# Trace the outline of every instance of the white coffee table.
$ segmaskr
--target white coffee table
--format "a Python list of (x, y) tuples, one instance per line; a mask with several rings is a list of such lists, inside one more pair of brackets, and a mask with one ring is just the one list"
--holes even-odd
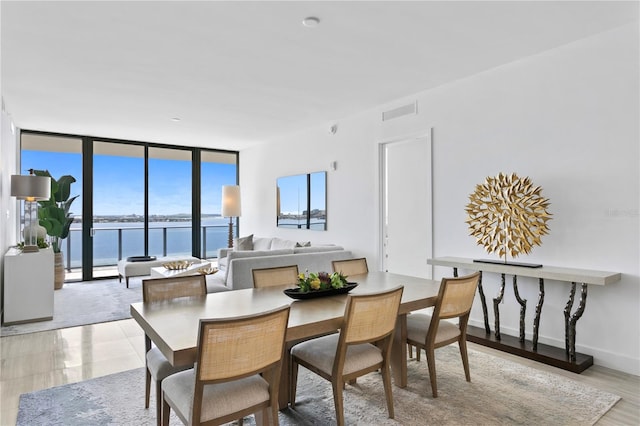
[(196, 274), (198, 269), (202, 268), (206, 268), (211, 266), (210, 262), (204, 262), (200, 263), (195, 263), (185, 269), (173, 270), (166, 269), (164, 266), (156, 267), (151, 268), (150, 272), (151, 278), (164, 278), (193, 275)]

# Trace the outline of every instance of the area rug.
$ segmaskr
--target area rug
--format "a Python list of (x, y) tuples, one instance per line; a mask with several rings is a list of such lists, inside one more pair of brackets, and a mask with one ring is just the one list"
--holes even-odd
[[(472, 383), (466, 383), (457, 347), (453, 345), (437, 351), (438, 398), (432, 398), (426, 362), (408, 361), (408, 387), (404, 389), (393, 387), (395, 419), (388, 419), (381, 377), (377, 372), (358, 379), (354, 386), (347, 385), (344, 394), (346, 424), (373, 425), (592, 425), (618, 401), (620, 397), (554, 374), (543, 372), (481, 352), (469, 350)], [(152, 405), (148, 410), (144, 410), (144, 369), (140, 368), (78, 383), (66, 385), (21, 395), (17, 420), (17, 426), (53, 425), (155, 425), (154, 394), (151, 399)], [(288, 408), (279, 413), (280, 425), (323, 425), (336, 424), (331, 384), (301, 367), (299, 378), (296, 410)], [(170, 425), (180, 425), (178, 418), (172, 413)], [(252, 416), (245, 419), (245, 424), (256, 424)]]
[(8, 336), (98, 323), (131, 318), (129, 304), (142, 301), (141, 280), (130, 280), (129, 288), (126, 288), (125, 282), (119, 283), (117, 279), (110, 279), (76, 283), (66, 283), (62, 289), (54, 291), (54, 314), (52, 320), (6, 326), (0, 327), (0, 337)]

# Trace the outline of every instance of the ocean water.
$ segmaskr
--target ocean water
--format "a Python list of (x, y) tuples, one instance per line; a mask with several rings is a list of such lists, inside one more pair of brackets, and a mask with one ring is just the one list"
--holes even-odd
[[(142, 222), (110, 222), (94, 224), (95, 233), (93, 237), (93, 258), (94, 266), (107, 266), (116, 265), (119, 258), (119, 247), (121, 247), (121, 258), (144, 255), (144, 231)], [(191, 256), (191, 222), (149, 222), (149, 256), (165, 256), (165, 244), (167, 256)], [(228, 231), (228, 219), (222, 218), (213, 218), (202, 221), (201, 233), (203, 240), (206, 232), (206, 245), (204, 249), (207, 257), (216, 257), (218, 248), (227, 247)], [(82, 267), (82, 246), (81, 223), (74, 223), (71, 228), (69, 237), (61, 243), (65, 259), (65, 265), (70, 260), (68, 267), (75, 268)]]

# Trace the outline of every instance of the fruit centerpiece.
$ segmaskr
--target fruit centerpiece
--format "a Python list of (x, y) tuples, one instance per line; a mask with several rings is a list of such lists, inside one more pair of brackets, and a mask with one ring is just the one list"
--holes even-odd
[(335, 272), (330, 274), (326, 272), (313, 272), (311, 273), (300, 273), (298, 277), (298, 287), (284, 290), (284, 293), (288, 296), (295, 299), (310, 299), (320, 297), (347, 293), (358, 285), (357, 284), (347, 282), (347, 277), (339, 272)]
[(343, 288), (347, 283), (347, 277), (338, 272), (330, 274), (326, 272), (320, 272), (316, 273), (312, 272), (307, 274), (301, 272), (298, 277), (298, 281), (299, 291), (303, 293), (314, 291)]

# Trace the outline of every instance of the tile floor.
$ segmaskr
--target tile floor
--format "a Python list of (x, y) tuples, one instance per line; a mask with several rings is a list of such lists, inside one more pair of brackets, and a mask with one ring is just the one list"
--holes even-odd
[(133, 319), (125, 320), (15, 336), (8, 336), (0, 339), (1, 363), (0, 368), (0, 426), (15, 425), (20, 394), (64, 384), (77, 382), (144, 366), (144, 335), (141, 329)]

